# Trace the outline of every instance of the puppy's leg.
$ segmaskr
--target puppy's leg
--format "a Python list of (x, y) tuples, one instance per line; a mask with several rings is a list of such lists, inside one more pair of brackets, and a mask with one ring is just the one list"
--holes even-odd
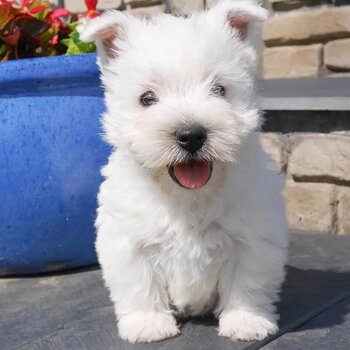
[(278, 301), (278, 292), (284, 276), (284, 266), (286, 258), (286, 249), (281, 247), (274, 246), (265, 240), (259, 239), (253, 239), (255, 240), (239, 243), (235, 254), (238, 254), (225, 266), (220, 277), (219, 286), (220, 304), (217, 311), (219, 315), (219, 335), (231, 338), (233, 340), (259, 340), (265, 338), (267, 335), (275, 333), (278, 329), (277, 324), (278, 317), (275, 312), (274, 302)]
[(115, 235), (109, 235), (108, 239), (107, 233), (103, 231), (103, 227), (100, 227), (96, 244), (100, 263), (102, 267), (103, 275), (113, 301), (118, 322), (118, 328), (120, 337), (133, 343), (158, 341), (165, 338), (176, 336), (179, 332), (175, 319), (169, 307), (165, 281), (162, 280), (160, 275), (154, 269), (150, 260), (140, 247), (131, 244), (125, 236), (115, 239)]
[(119, 334), (121, 338), (132, 343), (140, 342), (145, 343), (157, 341), (178, 335), (180, 332), (176, 324), (176, 321), (170, 312), (166, 310), (160, 311), (141, 310), (143, 311), (137, 311), (120, 316), (118, 323)]

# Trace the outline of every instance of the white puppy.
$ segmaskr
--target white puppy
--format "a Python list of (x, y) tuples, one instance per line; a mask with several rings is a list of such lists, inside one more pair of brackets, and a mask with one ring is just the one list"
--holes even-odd
[(117, 11), (108, 12), (88, 23), (81, 31), (82, 40), (95, 40), (98, 47), (107, 108), (103, 121), (106, 139), (115, 148), (102, 172), (105, 179), (101, 186), (98, 198), (97, 236), (96, 247), (104, 278), (115, 307), (120, 337), (131, 342), (151, 342), (174, 336), (180, 333), (175, 316), (194, 316), (213, 311), (219, 320), (219, 335), (236, 340), (261, 339), (277, 330), (277, 317), (274, 306), (284, 274), (288, 242), (283, 200), (280, 195), (284, 182), (284, 178), (268, 167), (269, 158), (261, 149), (257, 133), (261, 120), (254, 93), (254, 77), (257, 58), (253, 43), (253, 21), (265, 19), (266, 11), (254, 0), (221, 1), (212, 9), (186, 18), (164, 15), (149, 20), (139, 19)]

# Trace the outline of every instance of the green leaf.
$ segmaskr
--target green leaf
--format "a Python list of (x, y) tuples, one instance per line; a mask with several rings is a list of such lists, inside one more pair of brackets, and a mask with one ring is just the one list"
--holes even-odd
[(9, 49), (9, 47), (5, 44), (0, 44), (0, 57), (4, 55)]
[(90, 42), (83, 42), (81, 41), (76, 44), (79, 48), (82, 54), (83, 53), (89, 53), (94, 52), (96, 51), (96, 47), (94, 43)]
[(11, 11), (11, 6), (8, 4), (2, 4), (4, 5), (0, 5), (0, 31), (6, 27), (6, 25), (15, 17), (10, 13)]
[(75, 42), (79, 41), (79, 33), (76, 31), (74, 31), (69, 34), (69, 35)]
[(66, 39), (62, 39), (60, 42), (67, 47), (69, 47), (69, 46), (74, 44), (74, 41), (70, 38), (64, 38)]
[(79, 48), (76, 44), (71, 38), (66, 38), (68, 39), (63, 39), (62, 38), (61, 43), (68, 47), (66, 54), (69, 55), (80, 54), (81, 52)]
[(81, 24), (80, 21), (74, 21), (76, 22), (69, 23), (65, 23), (65, 26), (69, 28), (72, 31), (76, 31), (76, 29), (79, 24)]
[(89, 53), (96, 52), (96, 45), (92, 42), (86, 42), (80, 41), (79, 37), (79, 33), (76, 31), (74, 31), (69, 34), (69, 38), (63, 39), (60, 42), (68, 48), (66, 54), (69, 55), (76, 54)]
[(58, 30), (57, 28), (52, 27), (47, 30), (47, 31), (42, 34), (41, 34), (39, 38), (42, 44), (43, 45), (47, 44), (49, 41), (50, 40), (57, 34)]
[(82, 53), (77, 45), (74, 44), (69, 46), (67, 51), (66, 54), (69, 55), (81, 54)]

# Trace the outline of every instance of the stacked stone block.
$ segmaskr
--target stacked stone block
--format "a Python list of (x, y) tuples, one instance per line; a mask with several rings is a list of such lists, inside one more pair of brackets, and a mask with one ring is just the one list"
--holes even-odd
[(332, 1), (312, 0), (269, 0), (272, 11), (272, 17), (263, 24), (262, 37), (265, 44), (262, 74), (264, 78), (287, 78), (347, 75), (350, 70), (350, 6), (335, 7)]
[(335, 133), (324, 134), (310, 133), (297, 133), (291, 134), (265, 133), (261, 134), (262, 144), (267, 153), (269, 153), (281, 171), (286, 174), (285, 196), (287, 201), (287, 213), (289, 225), (292, 229), (314, 232), (328, 232), (338, 234), (350, 234), (350, 133), (345, 132), (341, 134)]

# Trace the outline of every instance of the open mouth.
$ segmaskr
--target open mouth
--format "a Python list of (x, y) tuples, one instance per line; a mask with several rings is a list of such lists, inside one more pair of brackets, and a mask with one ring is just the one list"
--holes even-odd
[(209, 180), (211, 176), (212, 170), (212, 163), (207, 161), (199, 161), (193, 160), (189, 162), (177, 164), (169, 167), (169, 174), (173, 180), (181, 186), (188, 189), (198, 189), (206, 185)]

